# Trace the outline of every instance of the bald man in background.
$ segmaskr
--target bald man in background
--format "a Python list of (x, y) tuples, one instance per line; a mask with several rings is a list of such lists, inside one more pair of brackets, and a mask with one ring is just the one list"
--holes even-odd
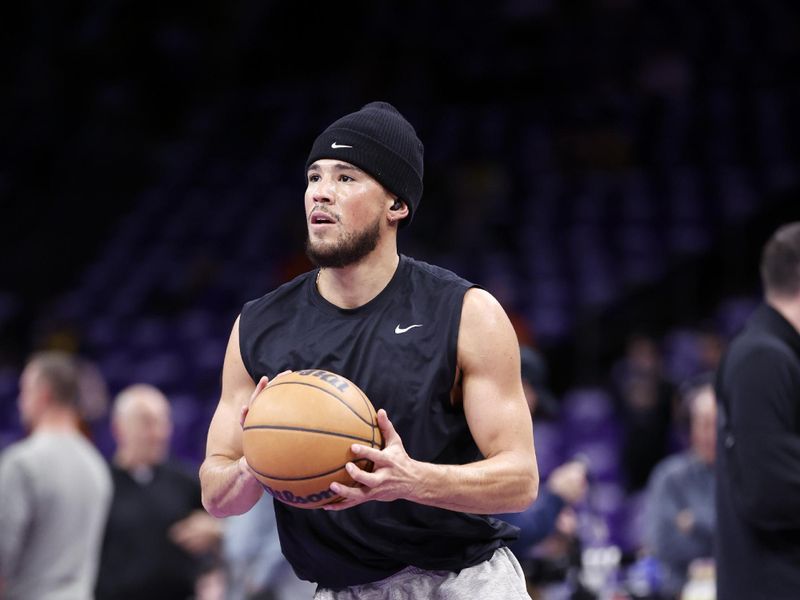
[(112, 432), (117, 445), (111, 467), (114, 486), (114, 494), (103, 544), (97, 590), (97, 600), (145, 598), (149, 600), (190, 598), (194, 596), (197, 577), (210, 566), (221, 537), (221, 524), (202, 509), (198, 477), (168, 458), (172, 433), (171, 407), (165, 396), (154, 386), (139, 384), (124, 389), (116, 398), (112, 410)]

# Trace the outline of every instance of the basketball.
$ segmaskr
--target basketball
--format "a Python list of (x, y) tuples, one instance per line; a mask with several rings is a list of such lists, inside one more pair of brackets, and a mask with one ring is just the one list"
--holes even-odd
[(266, 491), (280, 501), (292, 506), (311, 509), (339, 501), (342, 497), (330, 492), (329, 485), (335, 481), (352, 487), (355, 483), (345, 470), (346, 463), (351, 462), (366, 470), (372, 470), (372, 463), (353, 454), (350, 448), (353, 443), (380, 449), (383, 443), (375, 409), (363, 391), (345, 377), (325, 370), (308, 369), (287, 374), (273, 380), (254, 399), (243, 425), (243, 451), (247, 461)]

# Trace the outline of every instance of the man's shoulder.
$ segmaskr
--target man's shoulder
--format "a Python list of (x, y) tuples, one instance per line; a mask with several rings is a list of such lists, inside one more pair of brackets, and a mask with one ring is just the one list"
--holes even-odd
[(727, 353), (731, 360), (740, 360), (760, 356), (768, 360), (789, 360), (793, 362), (798, 362), (796, 353), (792, 348), (792, 344), (796, 345), (797, 333), (793, 331), (791, 326), (777, 310), (767, 304), (762, 304), (752, 315), (744, 329), (735, 336), (729, 345)]
[(665, 484), (670, 481), (677, 479), (681, 479), (691, 468), (694, 463), (694, 458), (689, 450), (670, 455), (662, 459), (654, 468), (651, 477), (650, 487), (657, 487)]
[(0, 451), (0, 468), (13, 464), (16, 465), (22, 462), (31, 454), (32, 442), (30, 437), (12, 443)]
[(299, 293), (303, 288), (304, 284), (311, 278), (315, 276), (317, 270), (312, 270), (303, 273), (267, 292), (261, 296), (250, 300), (245, 303), (243, 308), (243, 312), (251, 309), (254, 307), (266, 305), (279, 299)]
[(11, 444), (0, 452), (0, 476), (18, 478), (27, 478), (40, 469), (46, 459), (43, 455), (40, 441), (40, 436), (31, 435), (25, 438)]
[(0, 453), (0, 459), (18, 461), (24, 461), (37, 457), (43, 453), (49, 453), (53, 447), (52, 439), (54, 435), (48, 432), (32, 432), (26, 437), (11, 444)]
[(474, 287), (474, 284), (450, 269), (429, 263), (421, 260), (405, 256), (402, 258), (408, 265), (408, 267), (414, 278), (431, 281), (437, 284), (445, 284), (449, 283), (465, 288)]
[(726, 353), (725, 368), (726, 373), (740, 373), (752, 371), (760, 372), (766, 367), (788, 364), (800, 369), (800, 362), (791, 348), (784, 340), (767, 330), (756, 328), (749, 328), (732, 340)]

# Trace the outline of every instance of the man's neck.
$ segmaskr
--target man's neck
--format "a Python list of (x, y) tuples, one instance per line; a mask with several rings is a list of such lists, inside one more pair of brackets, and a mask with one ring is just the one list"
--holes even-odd
[(140, 451), (133, 447), (122, 445), (118, 445), (111, 461), (117, 466), (126, 470), (133, 470), (143, 468), (153, 468), (154, 464), (145, 458)]
[(341, 268), (321, 268), (317, 281), (317, 286), (320, 293), (327, 301), (341, 308), (350, 309), (362, 306), (377, 296), (391, 280), (397, 268), (399, 261), (396, 246), (382, 251), (377, 249), (356, 264)]
[(133, 451), (127, 451), (123, 448), (118, 447), (112, 458), (112, 463), (117, 467), (127, 472), (139, 483), (147, 483), (152, 480), (155, 467), (154, 464), (145, 461)]
[(50, 409), (40, 417), (33, 428), (34, 432), (78, 432), (79, 428), (78, 417), (70, 410)]
[(800, 296), (786, 298), (784, 297), (777, 297), (768, 295), (766, 299), (768, 304), (782, 315), (793, 327), (800, 335)]

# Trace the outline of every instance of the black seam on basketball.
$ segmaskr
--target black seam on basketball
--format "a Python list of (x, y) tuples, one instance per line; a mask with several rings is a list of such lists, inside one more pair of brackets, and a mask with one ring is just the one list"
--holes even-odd
[[(282, 385), (303, 385), (315, 388), (334, 397), (338, 400), (360, 420), (365, 423), (372, 425), (369, 421), (366, 420), (360, 415), (343, 399), (329, 390), (317, 385), (310, 383), (295, 381), (288, 381), (282, 382), (279, 380), (267, 387), (276, 387)], [(356, 385), (356, 389), (360, 390)]]
[[(278, 481), (300, 481), (313, 479), (326, 476), (341, 470), (344, 469), (345, 464), (328, 471), (301, 477), (281, 477), (267, 474), (250, 467), (254, 472), (263, 477)], [(357, 460), (347, 461), (358, 465), (359, 463), (368, 462), (372, 462), (365, 458), (355, 459)]]
[[(360, 388), (356, 386), (356, 389), (360, 394), (370, 415), (374, 415), (375, 419), (377, 419), (377, 416), (371, 403), (364, 392)], [(370, 443), (371, 447), (375, 448), (377, 446), (376, 441), (376, 423), (371, 423), (372, 439)]]
[(254, 429), (262, 429), (286, 431), (295, 431), (309, 433), (315, 433), (351, 439), (360, 442), (369, 443), (370, 439), (350, 434), (336, 432), (328, 430), (316, 429), (294, 426), (266, 425), (251, 425), (243, 428), (243, 431)]

